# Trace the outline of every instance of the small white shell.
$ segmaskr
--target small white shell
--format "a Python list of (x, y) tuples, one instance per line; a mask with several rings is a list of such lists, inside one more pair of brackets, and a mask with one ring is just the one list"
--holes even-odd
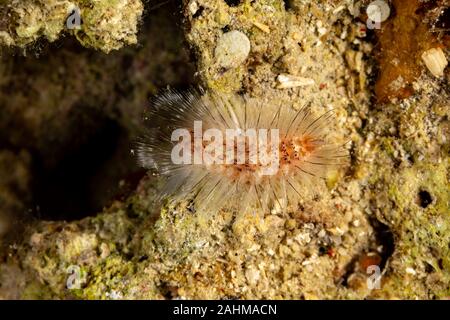
[(444, 53), (442, 49), (440, 48), (433, 48), (426, 51), (422, 54), (422, 59), (429, 70), (435, 77), (442, 77), (444, 74), (444, 70), (447, 66), (448, 62)]
[(237, 30), (233, 30), (223, 34), (218, 40), (217, 45), (215, 49), (215, 55), (218, 65), (225, 68), (236, 68), (247, 59), (251, 49), (251, 45), (249, 40), (247, 36), (243, 33)]

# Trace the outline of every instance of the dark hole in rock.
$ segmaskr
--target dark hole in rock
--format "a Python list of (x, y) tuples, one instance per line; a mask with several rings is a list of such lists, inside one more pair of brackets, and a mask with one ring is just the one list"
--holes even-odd
[(436, 28), (444, 30), (446, 34), (450, 34), (450, 7), (447, 7), (447, 8), (443, 10), (443, 12), (439, 17), (437, 22), (436, 23), (435, 28)]
[(441, 270), (444, 270), (444, 266), (443, 259), (442, 258), (438, 260), (438, 265)]
[(382, 259), (380, 264), (380, 268), (383, 269), (385, 266), (388, 259), (393, 253), (395, 249), (394, 236), (392, 232), (388, 226), (384, 224), (377, 220), (371, 220), (371, 224), (374, 229), (377, 242), (377, 247), (381, 245), (382, 246), (381, 250), (380, 255)]
[(433, 201), (431, 194), (428, 191), (424, 190), (420, 190), (418, 194), (418, 201), (419, 205), (423, 208), (427, 208)]
[(285, 9), (287, 10), (292, 9), (292, 6), (293, 8), (291, 1), (293, 0), (283, 0)]
[[(103, 172), (101, 178), (98, 175), (117, 150), (118, 141), (121, 134), (121, 130), (118, 124), (112, 120), (104, 120), (96, 131), (92, 132), (83, 144), (66, 153), (63, 159), (50, 168), (41, 164), (36, 166), (33, 187), (34, 204), (38, 211), (38, 217), (43, 219), (60, 220), (75, 220), (98, 213), (106, 203), (102, 203), (97, 196), (107, 194), (112, 190), (114, 185), (118, 185), (118, 181), (111, 180), (109, 176), (112, 172)], [(114, 166), (108, 166), (106, 171), (114, 171), (118, 169)], [(106, 186), (97, 182), (103, 179), (107, 181)], [(110, 182), (111, 190), (107, 189)]]
[(319, 248), (319, 256), (322, 256), (327, 252), (327, 248), (323, 246), (322, 246), (320, 247)]
[(241, 0), (225, 0), (225, 2), (226, 2), (228, 6), (233, 7), (238, 6), (241, 2)]

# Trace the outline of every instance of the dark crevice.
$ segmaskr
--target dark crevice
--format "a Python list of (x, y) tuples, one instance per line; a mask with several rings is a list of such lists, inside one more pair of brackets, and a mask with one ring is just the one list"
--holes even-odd
[(445, 30), (446, 32), (446, 34), (450, 34), (450, 7), (448, 7), (443, 10), (441, 15), (439, 17), (434, 26), (435, 28)]
[(285, 10), (289, 10), (293, 8), (291, 1), (293, 0), (283, 0), (284, 4)]
[(431, 195), (428, 191), (424, 190), (420, 190), (418, 194), (418, 204), (423, 208), (427, 208), (433, 201), (433, 199)]
[(387, 261), (392, 255), (394, 253), (395, 247), (394, 236), (392, 232), (388, 226), (375, 219), (371, 219), (371, 224), (374, 230), (376, 239), (376, 247), (382, 246), (381, 252), (379, 252), (381, 257), (380, 268), (383, 270), (386, 265)]
[(96, 213), (102, 209), (100, 205), (94, 201), (91, 193), (94, 176), (110, 158), (116, 149), (118, 139), (121, 133), (120, 128), (116, 123), (111, 120), (99, 121), (99, 128), (86, 139), (84, 143), (79, 146), (74, 145), (74, 149), (67, 148), (71, 150), (65, 154), (64, 158), (53, 166), (49, 168), (40, 163), (36, 165), (33, 185), (34, 205), (40, 218), (54, 220), (73, 220), (82, 218)]
[(225, 0), (225, 2), (226, 2), (228, 6), (233, 7), (238, 6), (241, 2), (241, 0)]

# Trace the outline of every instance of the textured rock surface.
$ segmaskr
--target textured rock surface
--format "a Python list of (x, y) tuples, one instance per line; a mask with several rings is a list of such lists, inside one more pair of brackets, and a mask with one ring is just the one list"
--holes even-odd
[[(308, 104), (318, 112), (334, 108), (338, 122), (329, 129), (350, 142), (351, 167), (340, 175), (328, 180), (328, 189), (317, 198), (304, 201), (300, 208), (292, 212), (260, 212), (250, 215), (225, 210), (206, 217), (197, 215), (185, 206), (157, 208), (153, 201), (159, 181), (154, 175), (145, 177), (129, 197), (115, 202), (98, 215), (71, 222), (55, 221), (36, 221), (27, 228), (23, 241), (10, 245), (0, 266), (0, 296), (28, 298), (152, 298), (291, 298), (295, 299), (340, 298), (442, 298), (450, 296), (449, 227), (450, 127), (448, 73), (440, 80), (425, 72), (412, 82), (416, 94), (396, 104), (377, 105), (372, 98), (374, 68), (372, 39), (366, 36), (365, 25), (351, 15), (346, 2), (332, 1), (247, 1), (231, 6), (224, 1), (210, 0), (190, 0), (183, 3), (186, 37), (195, 55), (198, 74), (203, 86), (221, 92), (242, 92), (266, 101), (283, 101), (297, 108)], [(172, 65), (179, 47), (169, 47), (160, 63), (154, 65), (145, 48), (159, 47), (152, 42), (161, 38), (144, 36), (142, 54), (130, 52), (128, 56), (134, 66), (151, 65), (147, 72), (126, 74), (131, 77), (130, 94), (119, 111), (143, 104), (146, 80), (171, 65), (176, 74), (185, 74)], [(234, 68), (225, 69), (217, 65), (214, 53), (218, 39), (231, 30), (237, 30), (249, 37), (251, 48), (248, 57)], [(280, 74), (311, 79), (312, 85), (280, 89), (277, 80)], [(123, 85), (120, 79), (112, 84), (94, 77), (91, 83), (105, 83), (87, 101), (97, 101)], [(381, 287), (371, 290), (367, 285), (369, 265), (377, 265), (382, 273)], [(34, 111), (48, 112), (47, 108), (34, 109), (24, 103), (16, 103), (18, 114)], [(105, 68), (100, 74), (106, 79), (118, 70)], [(128, 124), (135, 118), (124, 112), (120, 119)], [(22, 141), (11, 133), (9, 145)], [(75, 81), (67, 85), (77, 85), (82, 94), (86, 88)], [(177, 84), (177, 78), (169, 76), (163, 80)], [(107, 56), (101, 63), (122, 57), (122, 52), (119, 57)], [(89, 59), (87, 71), (97, 64)], [(13, 100), (3, 103), (7, 106), (15, 105)], [(151, 89), (165, 84), (160, 80)], [(21, 127), (37, 122), (24, 121)], [(41, 85), (33, 90), (42, 93)], [(20, 101), (29, 101), (25, 94)], [(55, 101), (67, 101), (56, 96)]]
[[(0, 2), (0, 45), (23, 47), (32, 44), (41, 37), (52, 43), (66, 33), (75, 35), (81, 44), (87, 47), (92, 47), (107, 52), (119, 49), (125, 45), (134, 44), (138, 41), (136, 35), (143, 10), (143, 5), (140, 0), (90, 0), (68, 1), (64, 0), (38, 1), (4, 0)], [(74, 14), (80, 18), (76, 21)]]

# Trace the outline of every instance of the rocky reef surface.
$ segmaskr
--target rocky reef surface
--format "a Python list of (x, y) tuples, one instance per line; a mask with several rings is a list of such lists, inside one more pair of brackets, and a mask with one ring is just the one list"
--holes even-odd
[(21, 48), (25, 48), (41, 37), (51, 42), (55, 41), (65, 33), (72, 35), (84, 46), (101, 50), (107, 53), (121, 48), (125, 45), (136, 44), (138, 25), (141, 19), (144, 7), (140, 0), (91, 0), (69, 1), (63, 0), (39, 1), (1, 0), (0, 23), (4, 25), (0, 32), (0, 44), (7, 46), (15, 46)]
[[(363, 12), (356, 13), (352, 1), (208, 0), (171, 1), (158, 3), (129, 1), (0, 1), (0, 42), (3, 46), (0, 68), (0, 231), (1, 235), (0, 298), (109, 299), (377, 299), (438, 299), (450, 297), (450, 68), (445, 68), (443, 76), (433, 75), (420, 58), (424, 50), (436, 47), (449, 57), (448, 32), (431, 30), (449, 14), (444, 1), (429, 6), (416, 1), (393, 1), (392, 16), (376, 31), (368, 30)], [(319, 113), (334, 108), (337, 122), (329, 127), (350, 144), (351, 164), (344, 172), (327, 178), (327, 189), (314, 199), (305, 199), (297, 210), (245, 213), (226, 210), (200, 217), (186, 204), (158, 207), (154, 200), (161, 182), (157, 175), (143, 173), (136, 165), (132, 153), (133, 139), (141, 133), (141, 116), (150, 96), (165, 86), (184, 87), (196, 84), (217, 92), (245, 94), (268, 103), (279, 100), (296, 108), (308, 105)], [(410, 37), (415, 29), (429, 32), (408, 56), (403, 50), (412, 46), (407, 40), (397, 43), (396, 37)], [(75, 6), (79, 7), (83, 23), (81, 29), (65, 30), (65, 22)], [(381, 277), (380, 285), (367, 286), (379, 270)], [(408, 27), (401, 24), (405, 14), (410, 16)]]

